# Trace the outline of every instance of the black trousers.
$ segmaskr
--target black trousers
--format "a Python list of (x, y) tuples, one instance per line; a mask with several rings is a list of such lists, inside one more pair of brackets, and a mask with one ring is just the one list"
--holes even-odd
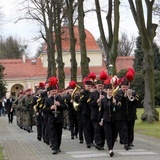
[(130, 145), (131, 142), (132, 144), (134, 137), (134, 128), (135, 120), (126, 121), (128, 120), (124, 121), (121, 120), (120, 123), (122, 127), (122, 137), (124, 145), (126, 144)]
[(49, 138), (51, 142), (52, 148), (53, 150), (58, 151), (60, 148), (62, 136), (62, 133), (63, 123), (49, 123)]
[(36, 119), (37, 123), (36, 121), (37, 125), (37, 138), (41, 138), (39, 139), (43, 138), (44, 140), (45, 131), (44, 118), (41, 114), (37, 116), (36, 115)]
[(104, 126), (103, 124), (104, 127), (106, 140), (108, 148), (108, 150), (113, 150), (114, 145), (115, 143), (117, 126), (117, 121), (112, 121), (108, 122), (104, 121)]
[(13, 111), (11, 112), (12, 111), (8, 111), (7, 115), (8, 113), (8, 122), (11, 123), (13, 122)]
[(83, 115), (82, 116), (82, 122), (84, 133), (84, 137), (87, 145), (91, 145), (92, 142), (93, 144), (93, 139), (94, 133), (92, 123), (90, 117), (91, 116)]
[(43, 113), (44, 123), (44, 136), (43, 137), (45, 142), (49, 144), (50, 140), (49, 139), (49, 130), (48, 127), (49, 129), (48, 125), (49, 127), (48, 120), (48, 115), (45, 113)]
[(103, 147), (105, 143), (105, 141), (104, 130), (102, 126), (100, 126), (98, 121), (92, 121), (92, 123), (94, 130), (94, 140), (96, 145), (101, 146)]
[(78, 134), (78, 124), (76, 115), (72, 114), (69, 114), (70, 130), (71, 132), (71, 137), (74, 137), (74, 135), (77, 136)]
[(83, 137), (83, 130), (82, 119), (81, 112), (77, 112), (77, 118), (78, 126), (79, 140), (83, 142), (84, 138)]

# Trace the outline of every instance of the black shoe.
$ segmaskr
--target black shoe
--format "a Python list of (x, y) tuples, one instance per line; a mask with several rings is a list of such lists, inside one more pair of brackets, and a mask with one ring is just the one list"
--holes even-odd
[(113, 158), (114, 153), (112, 150), (109, 154), (111, 158), (112, 156)]
[(91, 148), (91, 144), (87, 144), (87, 148)]
[(80, 142), (82, 145), (83, 141), (84, 140), (80, 140), (79, 144)]
[(130, 149), (128, 145), (129, 144), (125, 144), (124, 147), (124, 149), (129, 150)]
[(100, 150), (101, 147), (99, 145), (95, 145), (95, 148), (99, 150)]
[(71, 139), (74, 139), (74, 136), (71, 136)]
[(91, 147), (95, 147), (95, 144), (93, 143), (91, 143)]
[(123, 144), (123, 141), (121, 140), (118, 142), (121, 144)]
[(41, 141), (41, 137), (37, 137), (37, 140)]
[(134, 147), (133, 143), (130, 143), (129, 145), (130, 147)]
[(58, 154), (58, 151), (54, 150), (52, 154)]
[(104, 147), (102, 146), (96, 145), (95, 148), (99, 150), (104, 150)]

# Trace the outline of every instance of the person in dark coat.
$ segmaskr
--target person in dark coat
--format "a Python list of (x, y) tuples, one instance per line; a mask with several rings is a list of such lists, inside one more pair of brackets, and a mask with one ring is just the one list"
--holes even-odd
[(48, 114), (48, 119), (49, 135), (49, 139), (51, 143), (52, 151), (53, 149), (53, 154), (59, 154), (57, 153), (62, 151), (60, 149), (62, 137), (62, 131), (64, 118), (63, 117), (63, 110), (65, 110), (67, 108), (64, 102), (64, 100), (58, 93), (58, 89), (57, 85), (58, 81), (56, 77), (51, 77), (49, 80), (49, 85), (50, 97), (46, 99), (44, 108), (44, 112), (47, 112)]
[(93, 143), (93, 134), (94, 136), (93, 128), (91, 120), (91, 108), (89, 104), (90, 98), (89, 99), (90, 93), (90, 91), (92, 87), (92, 81), (88, 80), (85, 80), (84, 83), (84, 89), (80, 94), (79, 104), (79, 108), (81, 109), (82, 126), (83, 126), (84, 133), (84, 137), (86, 142), (87, 148), (91, 148), (91, 147)]
[(101, 99), (103, 99), (106, 95), (106, 94), (103, 90), (104, 84), (103, 86), (103, 81), (101, 80), (97, 80), (96, 83), (96, 90), (92, 92), (91, 92), (90, 96), (90, 100), (89, 104), (91, 107), (91, 119), (94, 129), (94, 134), (95, 148), (99, 150), (104, 150), (105, 139), (104, 135), (104, 131), (103, 127), (99, 125), (98, 117), (99, 113), (99, 108), (101, 104)]
[(105, 135), (109, 152), (109, 156), (110, 154), (111, 158), (114, 154), (113, 150), (116, 138), (117, 124), (118, 117), (117, 114), (117, 104), (115, 98), (113, 96), (113, 91), (112, 84), (106, 84), (104, 88), (107, 95), (101, 101), (101, 108), (99, 114), (99, 124), (104, 127), (105, 133)]
[(68, 88), (68, 92), (65, 97), (65, 102), (67, 106), (69, 120), (70, 124), (71, 138), (72, 139), (74, 139), (75, 136), (77, 139), (78, 131), (78, 126), (77, 117), (77, 113), (74, 108), (73, 104), (74, 100), (73, 98), (74, 98), (72, 94), (75, 88), (75, 86), (69, 86)]
[(8, 116), (8, 123), (13, 123), (13, 112), (12, 105), (14, 101), (13, 97), (11, 96), (7, 99), (6, 103), (6, 107)]
[[(139, 96), (135, 93), (136, 92), (132, 90), (131, 89), (132, 93), (128, 93), (130, 92), (129, 87), (129, 83), (125, 78), (121, 85), (120, 89), (115, 96), (115, 98), (118, 102), (120, 105), (118, 113), (119, 124), (121, 127), (120, 135), (120, 139), (124, 145), (124, 148), (127, 150), (131, 149), (131, 146), (133, 142), (134, 132), (134, 128), (135, 120), (137, 119), (136, 110), (137, 105), (139, 100), (138, 97)], [(130, 95), (131, 94), (133, 95)]]

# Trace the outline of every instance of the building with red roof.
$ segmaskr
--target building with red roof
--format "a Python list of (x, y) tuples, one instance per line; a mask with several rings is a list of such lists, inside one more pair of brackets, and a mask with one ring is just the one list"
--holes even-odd
[[(13, 96), (17, 96), (18, 92), (25, 90), (27, 88), (31, 88), (33, 93), (34, 91), (35, 93), (35, 87), (38, 86), (39, 82), (44, 82), (46, 81), (47, 73), (47, 56), (46, 52), (47, 48), (45, 45), (44, 50), (44, 52), (36, 59), (26, 59), (24, 55), (21, 59), (2, 59), (0, 60), (0, 64), (4, 66), (5, 67), (4, 74), (4, 78), (6, 82), (7, 91), (7, 95), (8, 97), (11, 93)], [(85, 30), (86, 34), (86, 42), (87, 56), (90, 62), (89, 63), (90, 72), (95, 72), (97, 79), (99, 75), (102, 70), (106, 70), (102, 54), (102, 51), (98, 46), (92, 34), (87, 30)], [(63, 55), (63, 60), (65, 64), (64, 71), (65, 69), (65, 77), (66, 75), (65, 83), (66, 87), (68, 86), (70, 79), (70, 67), (71, 67), (70, 63), (71, 55), (70, 57), (69, 38), (69, 33), (67, 28), (63, 27), (62, 41)], [(81, 77), (80, 52), (80, 45), (79, 40), (78, 27), (76, 26), (75, 25), (74, 29), (76, 40), (76, 55), (78, 66), (77, 73), (77, 77), (78, 83), (82, 81)], [(128, 68), (133, 66), (133, 61), (134, 57), (118, 57), (116, 62), (117, 70), (118, 71), (122, 69), (128, 69)]]

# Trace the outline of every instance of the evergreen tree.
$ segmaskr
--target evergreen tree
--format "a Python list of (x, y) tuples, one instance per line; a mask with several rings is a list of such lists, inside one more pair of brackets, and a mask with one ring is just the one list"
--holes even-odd
[[(140, 35), (138, 38), (137, 36), (136, 45), (135, 54), (134, 67), (135, 71), (142, 71), (143, 63), (144, 54), (141, 46), (141, 40)], [(156, 70), (160, 70), (160, 62), (159, 64), (160, 60), (160, 55), (159, 48), (156, 43), (153, 43), (154, 60), (154, 69)]]
[(4, 78), (4, 76), (3, 72), (5, 68), (1, 65), (0, 66), (0, 99), (6, 95), (6, 92), (7, 90), (5, 86), (5, 82), (3, 78)]

